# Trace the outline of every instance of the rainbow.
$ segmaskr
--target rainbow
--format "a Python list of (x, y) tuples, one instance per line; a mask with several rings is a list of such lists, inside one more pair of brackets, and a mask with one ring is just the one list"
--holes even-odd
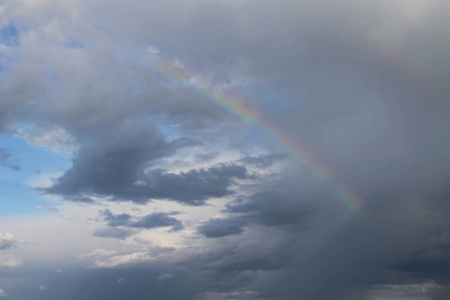
[(185, 68), (167, 60), (162, 60), (157, 64), (151, 66), (152, 70), (178, 84), (188, 85), (195, 93), (222, 111), (226, 112), (232, 116), (247, 123), (261, 128), (267, 135), (281, 146), (286, 151), (308, 168), (319, 179), (330, 186), (344, 203), (348, 205), (352, 211), (360, 211), (362, 204), (360, 199), (348, 188), (338, 182), (328, 167), (321, 163), (292, 137), (261, 113), (252, 105), (231, 93), (220, 89), (216, 89), (205, 84), (200, 85), (194, 84), (190, 81), (191, 77), (189, 73)]
[[(205, 85), (200, 86), (192, 83), (190, 73), (182, 66), (169, 60), (160, 60), (159, 62), (150, 66), (152, 70), (176, 83), (187, 85), (204, 100), (232, 116), (260, 128), (294, 157), (300, 161), (322, 180), (330, 185), (340, 197), (352, 210), (357, 211), (361, 210), (362, 204), (360, 199), (347, 187), (338, 181), (327, 166), (320, 162), (295, 139), (274, 123), (269, 121), (267, 117), (262, 115), (255, 107), (231, 93)], [(432, 75), (418, 62), (419, 57), (413, 57), (401, 48), (395, 38), (385, 33), (366, 31), (364, 24), (355, 24), (353, 29), (354, 35), (365, 46), (363, 50), (371, 53), (393, 67), (397, 71), (417, 87), (425, 91), (432, 96), (441, 96), (436, 94), (439, 87), (432, 79)]]

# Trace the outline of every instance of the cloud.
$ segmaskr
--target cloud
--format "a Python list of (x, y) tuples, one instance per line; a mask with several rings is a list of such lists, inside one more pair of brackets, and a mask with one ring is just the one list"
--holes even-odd
[[(242, 213), (247, 214), (247, 217), (256, 219), (257, 222), (266, 226), (300, 225), (304, 224), (310, 221), (310, 217), (316, 214), (319, 210), (310, 203), (311, 199), (305, 199), (302, 201), (298, 199), (299, 195), (295, 193), (295, 190), (285, 191), (277, 190), (279, 191), (266, 191), (260, 192), (250, 197), (249, 201), (244, 203), (236, 202), (238, 203), (228, 205), (226, 211), (232, 213)], [(310, 197), (314, 195), (305, 195), (304, 197)]]
[(29, 128), (25, 128), (17, 129), (17, 134), (25, 139), (30, 145), (40, 147), (44, 147), (56, 152), (61, 153), (73, 153), (78, 150), (78, 146), (75, 141), (73, 137), (71, 136), (61, 128), (42, 128), (35, 126)]
[[(167, 213), (155, 212), (142, 217), (134, 217), (128, 214), (124, 214), (114, 215), (110, 210), (106, 210), (101, 212), (104, 221), (107, 221), (108, 225), (113, 227), (118, 226), (122, 226), (132, 228), (149, 229), (163, 227), (172, 227), (171, 231), (177, 231), (183, 229), (182, 222), (175, 218), (171, 217), (171, 215), (177, 215), (177, 212)], [(121, 236), (125, 233), (125, 234), (129, 234), (133, 231), (125, 231), (123, 234), (122, 231), (116, 232), (112, 230), (111, 233), (115, 232)], [(98, 236), (99, 231), (96, 231), (97, 235)], [(110, 232), (109, 230), (103, 233)]]
[(3, 297), (8, 297), (8, 296), (4, 290), (2, 289), (0, 289), (0, 298)]
[(112, 268), (117, 267), (122, 265), (135, 264), (147, 262), (153, 259), (148, 252), (135, 252), (137, 253), (132, 253), (120, 255), (110, 256), (96, 256), (93, 262), (93, 267), (100, 268)]
[(117, 215), (113, 214), (110, 210), (106, 210), (101, 212), (104, 221), (107, 221), (109, 226), (122, 226), (127, 225), (130, 223), (132, 216), (128, 214), (121, 214)]
[(249, 164), (249, 165), (253, 165), (260, 168), (267, 168), (274, 164), (274, 163), (278, 161), (282, 161), (287, 159), (290, 157), (286, 154), (280, 154), (274, 153), (272, 154), (256, 156), (251, 156), (240, 159), (238, 161), (246, 165)]
[(304, 201), (298, 198), (302, 196), (298, 191), (285, 187), (284, 191), (280, 189), (274, 189), (270, 191), (263, 191), (250, 196), (246, 202), (242, 199), (237, 200), (233, 203), (229, 203), (223, 212), (231, 214), (229, 217), (220, 219), (210, 219), (197, 228), (198, 232), (208, 238), (215, 238), (233, 235), (238, 235), (242, 233), (245, 227), (259, 225), (271, 227), (288, 226), (295, 226), (299, 230), (308, 226), (320, 212), (319, 206), (313, 204), (309, 197), (313, 198), (320, 197), (319, 195), (303, 195)]
[(38, 205), (37, 208), (44, 209), (49, 210), (47, 211), (58, 212), (59, 210), (59, 208), (54, 206), (42, 206)]
[(169, 215), (179, 214), (177, 213), (153, 213), (143, 217), (137, 221), (129, 224), (130, 227), (143, 228), (148, 229), (160, 227), (165, 227), (172, 226), (172, 231), (177, 231), (183, 229), (183, 226), (181, 222), (175, 218), (174, 218)]
[(125, 278), (119, 278), (116, 283), (121, 284), (125, 282), (126, 282)]
[(169, 273), (163, 273), (165, 274), (161, 274), (160, 277), (159, 275), (157, 279), (160, 280), (166, 280), (171, 279), (175, 277), (173, 274)]
[(83, 256), (100, 257), (112, 255), (116, 253), (117, 252), (113, 250), (97, 249), (92, 252), (88, 254), (87, 254)]
[[(158, 1), (77, 1), (47, 0), (0, 3), (1, 48), (0, 132), (24, 136), (27, 143), (73, 153), (72, 165), (48, 187), (40, 189), (44, 197), (59, 196), (98, 213), (98, 197), (118, 206), (101, 214), (107, 228), (86, 230), (88, 237), (72, 237), (94, 249), (102, 247), (115, 250), (91, 252), (92, 265), (104, 270), (75, 270), (59, 281), (40, 268), (35, 273), (12, 270), (27, 279), (45, 277), (66, 284), (54, 292), (55, 283), (45, 294), (58, 300), (71, 293), (82, 299), (126, 298), (131, 289), (136, 299), (145, 299), (151, 293), (157, 298), (183, 299), (220, 298), (339, 300), (366, 299), (376, 287), (405, 291), (409, 297), (445, 299), (450, 281), (448, 183), (450, 179), (448, 82), (450, 77), (448, 42), (449, 1), (354, 1), (345, 5), (338, 1), (238, 1)], [(169, 234), (178, 244), (175, 252), (156, 261), (151, 252), (136, 239), (125, 239), (139, 230), (166, 227), (176, 231), (183, 226), (184, 230)], [(180, 211), (179, 217), (173, 213), (144, 213), (138, 217), (120, 210), (120, 205), (136, 205), (152, 211)], [(7, 285), (9, 294), (21, 299), (31, 299), (27, 292), (18, 280)], [(19, 170), (10, 149), (0, 149), (0, 165)], [(0, 256), (1, 266), (17, 266), (23, 262), (13, 254)], [(362, 210), (352, 210), (349, 204), (349, 190), (361, 198)], [(111, 290), (105, 283), (134, 277), (134, 282)], [(16, 242), (4, 236), (0, 245), (12, 252)], [(237, 108), (218, 96), (217, 89), (233, 97)], [(169, 61), (178, 77), (163, 72), (164, 63)], [(257, 176), (281, 160), (270, 176)], [(174, 274), (172, 280), (157, 280), (161, 274)], [(175, 161), (184, 159), (189, 168), (182, 169)], [(292, 153), (292, 159), (278, 154), (282, 151)], [(90, 234), (97, 236), (117, 239), (93, 239)], [(16, 131), (23, 126), (31, 126), (28, 131)], [(429, 281), (439, 286), (423, 287)], [(84, 226), (77, 220), (72, 227)]]
[(0, 266), (3, 266), (12, 268), (17, 267), (22, 265), (23, 263), (22, 259), (18, 258), (12, 254), (0, 254)]
[(17, 246), (19, 242), (18, 241), (11, 233), (6, 232), (5, 234), (0, 233), (0, 250), (13, 248)]
[(15, 171), (20, 171), (21, 169), (20, 165), (17, 163), (13, 163), (9, 160), (12, 156), (12, 154), (10, 150), (8, 149), (0, 148), (0, 165), (1, 165)]
[(112, 238), (125, 239), (130, 236), (134, 234), (134, 232), (130, 230), (123, 229), (111, 227), (106, 228), (97, 229), (93, 232), (93, 236), (107, 238)]
[(39, 289), (38, 287), (39, 291), (44, 292), (48, 290), (48, 288), (46, 286), (42, 285), (40, 287), (39, 285)]
[(245, 220), (240, 220), (236, 218), (232, 218), (228, 219), (210, 219), (204, 223), (198, 228), (198, 232), (208, 238), (216, 238), (233, 235), (237, 235), (242, 234), (243, 230), (242, 226), (245, 224)]
[(160, 49), (151, 46), (147, 46), (146, 51), (147, 54), (149, 58), (154, 60), (159, 59)]
[[(243, 179), (247, 177), (246, 167), (238, 165), (224, 165), (214, 166), (207, 169), (192, 170), (178, 174), (165, 172), (160, 169), (139, 172), (139, 168), (148, 161), (139, 159), (139, 153), (131, 149), (109, 154), (96, 155), (95, 161), (85, 165), (79, 170), (75, 167), (68, 171), (58, 179), (56, 184), (48, 188), (42, 189), (45, 193), (58, 194), (75, 201), (93, 201), (85, 194), (108, 196), (112, 197), (112, 200), (129, 200), (144, 204), (152, 199), (167, 199), (191, 205), (201, 205), (211, 197), (222, 197), (233, 193), (228, 189), (233, 183), (234, 178)], [(74, 164), (76, 165), (79, 158), (75, 158)], [(140, 183), (135, 183), (139, 177)], [(90, 152), (89, 156), (94, 155)]]
[(211, 153), (199, 153), (195, 155), (195, 158), (199, 161), (209, 161), (217, 157), (218, 155), (218, 153), (214, 153), (215, 152)]
[(27, 64), (27, 66), (19, 64), (12, 72), (13, 72), (12, 76), (8, 80), (7, 84), (0, 91), (1, 98), (4, 99), (0, 105), (0, 116), (2, 117), (0, 121), (0, 131), (5, 132), (10, 132), (10, 122), (14, 122), (14, 117), (10, 114), (13, 111), (22, 109), (22, 105), (33, 99), (37, 98), (44, 91), (43, 86), (43, 81), (37, 68)]

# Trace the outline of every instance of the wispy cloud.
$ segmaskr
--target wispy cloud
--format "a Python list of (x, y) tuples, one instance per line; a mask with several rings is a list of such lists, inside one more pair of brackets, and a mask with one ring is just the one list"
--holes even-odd
[(0, 165), (1, 165), (15, 171), (20, 171), (21, 169), (20, 165), (16, 162), (12, 162), (11, 159), (13, 157), (12, 153), (10, 149), (0, 148)]

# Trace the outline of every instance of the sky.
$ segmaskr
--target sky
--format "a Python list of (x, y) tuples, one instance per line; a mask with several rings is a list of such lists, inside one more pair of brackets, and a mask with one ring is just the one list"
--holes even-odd
[(278, 0), (129, 0), (0, 0), (0, 298), (23, 300), (85, 299), (300, 300), (449, 300), (450, 290), (450, 103), (448, 99), (450, 74), (450, 2), (443, 0)]

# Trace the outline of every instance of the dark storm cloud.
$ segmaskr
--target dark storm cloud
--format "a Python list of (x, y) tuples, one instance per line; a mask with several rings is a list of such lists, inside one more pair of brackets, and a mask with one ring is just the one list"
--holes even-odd
[(309, 224), (314, 216), (319, 213), (319, 209), (310, 203), (298, 199), (299, 195), (294, 194), (292, 191), (269, 191), (267, 192), (261, 192), (250, 197), (248, 201), (239, 200), (232, 204), (229, 204), (224, 212), (232, 214), (229, 218), (215, 219), (211, 219), (205, 222), (197, 229), (199, 233), (208, 238), (216, 238), (233, 235), (238, 235), (242, 233), (245, 227), (253, 225), (262, 225), (270, 227), (281, 226), (304, 226)]
[(153, 228), (164, 227), (172, 226), (172, 231), (177, 231), (183, 229), (182, 222), (177, 219), (170, 216), (179, 213), (153, 213), (148, 215), (136, 221), (129, 224), (130, 227), (149, 229)]
[[(296, 256), (299, 255), (299, 248), (292, 236), (284, 232), (278, 228), (271, 227), (260, 230), (245, 230), (238, 235), (234, 234), (228, 234), (218, 239), (208, 239), (215, 247), (209, 247), (201, 252), (185, 258), (183, 264), (194, 270), (199, 270), (205, 281), (210, 283), (213, 287), (211, 291), (247, 290), (253, 290), (251, 285), (256, 283), (261, 274), (263, 279), (272, 276), (278, 277), (278, 272), (291, 268)], [(214, 234), (223, 235), (224, 226), (216, 232), (210, 231)], [(209, 224), (218, 224), (222, 222), (213, 219)]]
[(246, 223), (244, 219), (231, 218), (229, 219), (211, 219), (204, 223), (198, 228), (198, 232), (208, 238), (216, 238), (233, 235), (237, 235), (243, 232), (242, 226)]
[(448, 286), (441, 286), (437, 288), (432, 290), (430, 294), (431, 294), (431, 299), (434, 300), (444, 300), (448, 299), (448, 295), (450, 295), (450, 286), (446, 285)]
[(246, 167), (238, 165), (218, 165), (205, 169), (193, 170), (186, 172), (182, 172), (179, 174), (169, 173), (165, 173), (160, 170), (156, 170), (147, 175), (149, 182), (154, 188), (156, 197), (161, 198), (166, 198), (193, 205), (201, 204), (211, 197), (222, 197), (233, 193), (229, 188), (233, 183), (235, 179), (244, 179), (248, 177)]
[[(139, 152), (127, 149), (122, 152), (96, 156), (97, 161), (86, 162), (78, 166), (77, 162), (79, 155), (74, 161), (74, 167), (59, 178), (56, 184), (42, 191), (52, 194), (59, 194), (75, 201), (86, 198), (84, 194), (111, 196), (116, 200), (131, 200), (137, 202), (144, 203), (154, 199), (168, 199), (191, 205), (201, 205), (208, 199), (212, 197), (222, 197), (233, 193), (229, 188), (233, 183), (235, 178), (240, 179), (247, 178), (247, 172), (245, 167), (237, 165), (220, 165), (211, 167), (207, 169), (192, 170), (178, 174), (165, 172), (159, 168), (145, 172), (140, 168), (144, 167), (139, 163)], [(147, 160), (141, 160), (142, 165)], [(90, 158), (93, 153), (89, 153)]]
[(302, 224), (308, 223), (310, 217), (318, 212), (317, 208), (298, 199), (299, 195), (285, 191), (269, 191), (265, 192), (261, 192), (250, 197), (249, 201), (245, 203), (240, 203), (228, 205), (226, 212), (248, 214), (248, 216), (255, 219), (259, 223), (266, 226), (276, 226)]
[[(370, 286), (378, 284), (389, 284), (401, 286), (409, 281), (424, 282), (435, 280), (440, 282), (443, 286), (425, 294), (443, 295), (449, 280), (449, 240), (447, 211), (437, 212), (426, 204), (429, 199), (403, 199), (392, 205), (393, 198), (379, 198), (379, 202), (350, 220), (341, 219), (320, 203), (324, 199), (323, 194), (315, 195), (304, 195), (296, 186), (288, 188), (285, 182), (269, 192), (263, 192), (256, 194), (246, 201), (241, 200), (229, 205), (226, 211), (232, 215), (226, 219), (213, 219), (206, 222), (198, 229), (200, 233), (227, 237), (235, 240), (227, 240), (228, 247), (223, 242), (217, 241), (215, 250), (203, 255), (201, 265), (208, 266), (208, 270), (217, 276), (216, 280), (222, 280), (234, 272), (250, 272), (256, 270), (274, 270), (265, 277), (255, 277), (244, 284), (248, 289), (255, 288), (260, 292), (261, 299), (276, 297), (283, 299), (328, 299), (332, 297), (336, 299), (364, 299), (365, 291), (371, 290)], [(228, 228), (239, 228), (239, 235), (228, 234)], [(257, 224), (264, 226), (259, 237), (254, 231)], [(239, 251), (232, 247), (235, 242)]]
[(106, 194), (128, 189), (132, 190), (135, 183), (138, 179), (139, 172), (144, 168), (146, 163), (162, 156), (167, 152), (171, 153), (175, 150), (171, 144), (167, 143), (157, 129), (149, 124), (129, 120), (106, 131), (100, 141), (87, 142), (86, 145), (82, 146), (73, 160), (73, 167), (57, 180), (56, 184), (46, 190), (47, 193), (60, 194), (79, 198), (81, 193), (91, 193)]
[[(445, 211), (438, 213), (434, 212), (435, 219), (426, 223), (423, 220), (420, 224), (427, 227), (419, 229), (415, 229), (422, 237), (422, 241), (416, 241), (409, 251), (405, 252), (404, 256), (397, 259), (385, 267), (389, 270), (399, 272), (420, 278), (432, 278), (439, 280), (450, 281), (450, 231), (447, 229), (450, 228), (450, 222), (447, 220)], [(417, 219), (423, 218), (426, 216), (418, 216)], [(432, 213), (430, 210), (428, 213)]]
[(73, 160), (73, 166), (50, 187), (42, 190), (47, 193), (62, 195), (68, 199), (76, 201), (91, 202), (89, 195), (99, 195), (110, 196), (115, 200), (130, 200), (143, 203), (153, 198), (161, 199), (166, 198), (194, 205), (201, 204), (210, 197), (221, 197), (232, 193), (227, 189), (232, 183), (232, 178), (246, 178), (245, 168), (241, 166), (218, 166), (205, 170), (194, 170), (179, 174), (168, 173), (163, 170), (153, 170), (147, 171), (153, 161), (163, 157), (172, 155), (181, 148), (197, 145), (199, 143), (187, 138), (180, 138), (168, 143), (154, 125), (138, 118), (133, 120), (126, 119), (110, 128), (95, 128), (88, 136)]
[(106, 224), (112, 227), (122, 226), (132, 228), (150, 229), (154, 228), (165, 227), (172, 227), (171, 231), (177, 231), (183, 229), (182, 222), (171, 216), (180, 214), (176, 212), (168, 213), (164, 213), (158, 212), (150, 214), (140, 218), (133, 217), (132, 215), (126, 214), (113, 214), (110, 210), (106, 210), (101, 212), (102, 219), (108, 223)]
[[(8, 284), (6, 291), (10, 297), (25, 299), (63, 299), (73, 300), (82, 298), (90, 300), (107, 298), (113, 300), (126, 299), (132, 295), (134, 299), (148, 299), (150, 294), (157, 299), (194, 299), (201, 287), (201, 282), (197, 278), (188, 276), (183, 270), (157, 263), (131, 268), (105, 269), (93, 269), (73, 268), (64, 270), (58, 273), (53, 269), (34, 270), (15, 276), (28, 284), (19, 286), (12, 278), (14, 273), (7, 271), (0, 276), (3, 283)], [(164, 280), (157, 280), (164, 274), (172, 273), (174, 277)], [(39, 285), (45, 285), (48, 289), (43, 293), (38, 290)]]
[(0, 165), (6, 167), (15, 171), (20, 171), (21, 169), (20, 165), (16, 163), (12, 163), (11, 160), (12, 154), (10, 150), (8, 149), (0, 148)]

